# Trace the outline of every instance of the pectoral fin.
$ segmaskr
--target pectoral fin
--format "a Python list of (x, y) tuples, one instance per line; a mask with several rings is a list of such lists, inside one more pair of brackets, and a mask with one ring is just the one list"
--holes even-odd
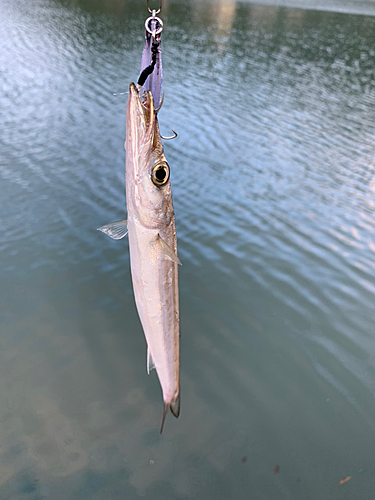
[(178, 257), (166, 242), (158, 235), (156, 240), (151, 244), (155, 247), (157, 247), (164, 257), (166, 259), (176, 263), (180, 265), (183, 265)]
[(118, 240), (124, 238), (128, 232), (127, 225), (127, 221), (125, 218), (124, 220), (116, 221), (103, 226), (97, 229), (107, 235), (113, 239)]
[(147, 347), (147, 373), (150, 374), (150, 371), (154, 369), (155, 369), (155, 364), (152, 357), (149, 347)]

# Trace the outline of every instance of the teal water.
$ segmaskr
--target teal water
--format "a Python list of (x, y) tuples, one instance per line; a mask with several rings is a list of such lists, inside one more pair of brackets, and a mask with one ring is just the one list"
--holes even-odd
[[(159, 432), (163, 401), (156, 373), (146, 374), (146, 348), (132, 293), (127, 241), (111, 241), (95, 229), (125, 215), (124, 151), (126, 95), (114, 97), (139, 76), (146, 2), (115, 0), (2, 0), (0, 40), (0, 178), (2, 230), (0, 234), (0, 500), (141, 499), (372, 500), (375, 495), (375, 142), (375, 17), (355, 14), (375, 11), (374, 2), (330, 2), (330, 12), (316, 10), (314, 2), (300, 2), (304, 9), (236, 2), (163, 1), (163, 52), (165, 103), (160, 113), (161, 132), (168, 136), (174, 128), (180, 137), (164, 144), (171, 170), (180, 260), (181, 356), (181, 415), (177, 421), (169, 414), (162, 437)], [(340, 477), (352, 478), (339, 486)]]

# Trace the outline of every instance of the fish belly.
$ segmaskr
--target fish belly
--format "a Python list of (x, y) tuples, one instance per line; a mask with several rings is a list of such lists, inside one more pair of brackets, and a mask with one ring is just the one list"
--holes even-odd
[(130, 259), (132, 279), (136, 305), (144, 332), (147, 344), (155, 366), (162, 388), (164, 401), (169, 403), (178, 396), (179, 388), (179, 322), (178, 299), (178, 277), (177, 264), (165, 258), (161, 249), (153, 244), (160, 235), (174, 251), (177, 243), (173, 240), (174, 223), (170, 231), (162, 231), (145, 228), (137, 221), (133, 219), (128, 221)]

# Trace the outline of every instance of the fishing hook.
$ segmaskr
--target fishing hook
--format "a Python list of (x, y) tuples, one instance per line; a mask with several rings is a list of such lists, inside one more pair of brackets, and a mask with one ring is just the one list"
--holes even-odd
[(173, 131), (174, 135), (169, 137), (165, 137), (161, 135), (160, 136), (162, 139), (167, 140), (171, 140), (177, 137), (178, 135), (172, 128), (172, 133)]
[(156, 109), (155, 107), (155, 112), (158, 112), (161, 108), (163, 104), (164, 100), (164, 94), (165, 96), (164, 92), (163, 92), (161, 100), (159, 105)]
[(159, 0), (159, 8), (156, 12), (155, 9), (153, 12), (149, 7), (149, 0), (147, 0), (147, 9), (149, 13), (151, 13), (155, 12), (155, 15), (160, 13), (162, 6), (162, 0)]

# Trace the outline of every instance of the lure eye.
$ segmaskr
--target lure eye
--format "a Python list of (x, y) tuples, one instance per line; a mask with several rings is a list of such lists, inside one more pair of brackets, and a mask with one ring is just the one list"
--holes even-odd
[(169, 178), (169, 167), (167, 163), (161, 163), (154, 166), (151, 173), (151, 179), (154, 184), (158, 187), (162, 187), (163, 186), (168, 182)]

